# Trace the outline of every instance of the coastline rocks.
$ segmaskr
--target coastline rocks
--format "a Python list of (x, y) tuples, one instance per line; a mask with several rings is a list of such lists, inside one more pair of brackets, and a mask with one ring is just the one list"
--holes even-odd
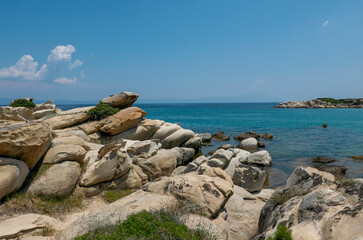
[(177, 162), (177, 166), (185, 164), (193, 160), (193, 157), (195, 153), (195, 150), (192, 148), (179, 147), (175, 147), (169, 150), (175, 155)]
[(184, 129), (179, 129), (161, 141), (162, 147), (162, 148), (169, 149), (173, 148), (174, 147), (178, 147), (191, 138), (195, 136), (195, 134), (193, 131)]
[(21, 187), (27, 176), (29, 172), (29, 170), (26, 164), (22, 161), (21, 161), (14, 159), (8, 158), (4, 158), (0, 157), (0, 199), (5, 196), (21, 188)]
[(245, 139), (240, 142), (240, 143), (237, 147), (244, 150), (248, 150), (250, 151), (257, 150), (258, 148), (258, 141), (254, 138), (250, 137), (252, 138)]
[(61, 129), (73, 126), (74, 125), (82, 123), (86, 121), (90, 118), (86, 113), (82, 112), (81, 113), (71, 114), (61, 115), (50, 118), (45, 120), (44, 122), (49, 124), (53, 130)]
[(100, 131), (111, 135), (115, 135), (125, 131), (138, 125), (142, 117), (146, 116), (146, 112), (145, 112), (139, 108), (135, 107), (130, 107), (125, 109), (121, 110), (115, 114), (104, 119), (100, 121), (101, 124)]
[[(273, 107), (276, 108), (363, 108), (363, 105), (359, 102), (361, 102), (360, 99), (339, 99), (342, 100), (350, 100), (343, 103), (334, 103), (325, 101), (318, 99), (314, 99), (312, 100), (296, 102), (292, 101), (281, 103)], [(333, 100), (337, 101), (338, 100), (332, 99)], [(356, 101), (359, 100), (358, 102)]]
[(120, 109), (131, 107), (133, 104), (138, 98), (138, 94), (130, 92), (121, 92), (121, 93), (113, 95), (110, 95), (110, 96), (103, 99), (100, 102), (110, 105), (113, 107), (116, 107)]
[(3, 106), (5, 107), (0, 107), (0, 120), (4, 120), (21, 121), (32, 120), (33, 118), (32, 116), (33, 112), (31, 109), (24, 107), (17, 107), (15, 108), (7, 106)]
[(161, 141), (163, 140), (172, 134), (176, 132), (176, 131), (181, 129), (182, 128), (178, 125), (176, 124), (166, 123), (162, 125), (159, 130), (157, 130), (153, 136), (152, 135), (151, 139), (157, 139)]
[(230, 136), (224, 136), (224, 132), (223, 131), (219, 131), (221, 132), (218, 132), (212, 135), (212, 138), (223, 141), (227, 141), (230, 140)]
[(298, 166), (286, 181), (286, 185), (287, 187), (291, 187), (298, 184), (303, 183), (305, 188), (310, 188), (322, 183), (326, 183), (333, 182), (335, 181), (335, 177), (331, 174), (327, 172), (320, 171), (314, 168), (310, 167), (306, 167)]
[(185, 142), (182, 146), (186, 148), (190, 148), (197, 149), (201, 147), (202, 145), (202, 139), (199, 137), (194, 136), (194, 137), (191, 138)]
[(264, 166), (260, 166), (251, 164), (239, 164), (236, 168), (233, 175), (232, 179), (234, 184), (243, 188), (250, 192), (254, 192), (259, 191), (262, 189), (267, 176), (266, 170)]
[(143, 119), (136, 127), (127, 130), (119, 134), (112, 137), (111, 141), (117, 141), (121, 139), (137, 140), (142, 141), (149, 139), (160, 127), (162, 125), (162, 121), (158, 120)]
[(166, 150), (160, 150), (156, 155), (150, 158), (143, 162), (139, 165), (143, 172), (147, 174), (148, 176), (149, 181), (151, 181), (159, 177), (164, 176), (168, 176), (173, 172), (177, 165), (177, 161), (175, 156), (172, 151)]
[(31, 184), (28, 191), (31, 194), (48, 197), (58, 197), (67, 196), (71, 193), (75, 186), (81, 173), (81, 169), (79, 163), (70, 161), (66, 161), (59, 164), (52, 165), (48, 170)]
[(244, 159), (241, 161), (240, 161), (241, 163), (254, 164), (266, 166), (272, 166), (272, 163), (270, 154), (266, 150), (262, 150), (250, 154)]
[(52, 147), (56, 147), (56, 146), (69, 144), (73, 145), (77, 145), (83, 147), (86, 151), (90, 150), (90, 148), (86, 142), (82, 139), (80, 137), (76, 136), (72, 136), (58, 137), (54, 138), (51, 142)]
[(247, 139), (253, 137), (251, 138), (256, 138), (257, 140), (261, 138), (264, 139), (268, 140), (273, 139), (273, 135), (271, 134), (265, 133), (261, 134), (253, 132), (254, 131), (249, 131), (235, 136), (234, 139), (240, 141)]
[(137, 155), (135, 156), (142, 155), (148, 157), (154, 154), (156, 154), (159, 149), (159, 147), (157, 143), (151, 140), (145, 140), (147, 141), (136, 142), (131, 145), (127, 148), (127, 152), (132, 155)]
[(52, 164), (61, 162), (66, 161), (76, 161), (80, 163), (82, 163), (86, 154), (86, 152), (83, 147), (76, 145), (67, 144), (63, 145), (59, 145), (48, 150), (43, 160), (43, 163), (50, 163)]
[(116, 189), (137, 189), (141, 188), (144, 184), (148, 182), (148, 176), (144, 173), (140, 167), (136, 165), (132, 165), (127, 173), (125, 174), (121, 177), (117, 179), (115, 179), (109, 188), (111, 189), (115, 188)]
[(198, 136), (196, 137), (200, 137), (201, 138), (203, 143), (207, 143), (211, 141), (212, 139), (212, 135), (208, 133), (201, 133), (196, 135)]
[(44, 155), (48, 149), (51, 143), (52, 139), (51, 132), (48, 124), (42, 123), (37, 123), (35, 124), (18, 124), (0, 128), (0, 156), (13, 158), (24, 161), (27, 165), (30, 171), (40, 159)]
[(32, 113), (32, 118), (36, 119), (40, 119), (44, 117), (46, 117), (54, 115), (58, 112), (57, 111), (56, 109), (46, 109), (42, 110), (39, 110)]
[(61, 130), (54, 130), (53, 132), (56, 136), (57, 138), (62, 137), (76, 136), (84, 140), (85, 141), (89, 142), (91, 140), (90, 138), (84, 131), (76, 129), (65, 129)]
[(223, 168), (228, 165), (234, 154), (232, 151), (221, 149), (219, 149), (210, 157), (207, 163), (209, 166), (214, 167), (218, 167)]

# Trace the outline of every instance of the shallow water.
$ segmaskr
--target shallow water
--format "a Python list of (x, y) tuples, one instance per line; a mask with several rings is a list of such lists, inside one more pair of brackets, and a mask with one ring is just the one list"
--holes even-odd
[[(248, 131), (260, 133), (269, 133), (274, 135), (273, 140), (261, 140), (266, 144), (266, 148), (271, 154), (273, 165), (269, 171), (269, 186), (275, 186), (283, 183), (297, 165), (310, 165), (313, 157), (322, 156), (329, 157), (339, 160), (332, 164), (348, 166), (348, 174), (352, 177), (363, 177), (363, 161), (349, 159), (348, 156), (363, 155), (363, 109), (289, 109), (271, 108), (277, 103), (221, 103), (219, 104), (135, 104), (148, 113), (146, 117), (152, 119), (159, 119), (174, 123), (179, 123), (184, 128), (190, 129), (197, 133), (213, 133), (222, 131), (231, 136), (231, 141), (213, 141), (212, 146), (203, 148), (203, 153), (207, 153), (226, 143), (239, 144), (232, 137), (238, 134)], [(63, 110), (80, 106), (67, 106), (59, 106)], [(326, 129), (319, 127), (324, 123), (329, 124)]]

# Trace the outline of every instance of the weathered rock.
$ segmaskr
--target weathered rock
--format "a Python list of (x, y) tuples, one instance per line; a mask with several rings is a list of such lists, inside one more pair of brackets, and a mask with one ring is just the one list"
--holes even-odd
[(163, 148), (168, 149), (175, 147), (179, 147), (180, 146), (185, 142), (196, 135), (195, 134), (193, 131), (190, 130), (180, 129), (178, 130), (167, 137), (163, 140), (161, 142)]
[(234, 146), (231, 144), (225, 144), (221, 146), (217, 149), (222, 149), (227, 150), (232, 148), (233, 150)]
[(234, 174), (232, 178), (234, 184), (241, 187), (245, 188), (247, 191), (251, 192), (260, 191), (263, 187), (267, 174), (264, 166), (253, 165), (249, 164), (240, 164), (235, 170)]
[(137, 126), (127, 130), (123, 132), (112, 137), (111, 141), (117, 141), (121, 139), (126, 139), (143, 141), (148, 139), (159, 129), (162, 124), (161, 120), (157, 120), (143, 119)]
[(234, 154), (232, 151), (221, 149), (219, 149), (209, 158), (208, 162), (207, 162), (209, 166), (214, 167), (218, 167), (223, 168), (228, 165), (229, 162), (232, 158)]
[(35, 165), (46, 152), (50, 146), (52, 138), (50, 129), (48, 124), (42, 123), (38, 123), (36, 124), (21, 124), (11, 125), (7, 127), (0, 128), (0, 156), (13, 158), (21, 160), (25, 162), (31, 170)]
[(53, 130), (66, 128), (78, 124), (82, 123), (86, 121), (90, 118), (86, 113), (82, 112), (81, 113), (61, 115), (50, 118), (44, 121), (45, 122), (49, 124)]
[(115, 135), (121, 133), (138, 125), (142, 117), (146, 116), (146, 112), (137, 107), (131, 107), (121, 110), (115, 114), (104, 119), (100, 121), (101, 125), (100, 131), (106, 133), (113, 135)]
[(51, 217), (45, 215), (33, 214), (26, 214), (7, 219), (1, 222), (0, 223), (0, 239), (14, 239), (22, 235), (22, 234), (30, 232), (38, 229), (51, 228), (55, 229), (59, 229), (59, 222), (55, 219)]
[(259, 149), (258, 148), (258, 141), (254, 138), (250, 138), (242, 140), (238, 146), (237, 147), (242, 149), (245, 150), (251, 151)]
[(191, 138), (182, 145), (183, 147), (188, 148), (198, 149), (199, 148), (202, 146), (202, 139), (199, 137), (193, 137)]
[(190, 162), (189, 164), (188, 162), (188, 164), (183, 171), (183, 173), (191, 172), (192, 171), (196, 171), (199, 167), (200, 166), (204, 163), (206, 163), (208, 160), (208, 158), (203, 155)]
[(216, 133), (212, 135), (212, 139), (213, 138), (224, 141), (230, 140), (230, 136), (224, 136), (224, 132), (222, 131), (217, 133)]
[(265, 148), (265, 144), (262, 142), (258, 141), (257, 146), (259, 148)]
[[(14, 159), (8, 158), (4, 158), (0, 157), (0, 199), (5, 196), (21, 188), (21, 187), (29, 172), (29, 170), (26, 164), (22, 161), (21, 161)], [(0, 230), (1, 232), (1, 227)]]
[(55, 103), (54, 105), (52, 100), (46, 102), (45, 103), (37, 104), (36, 105), (33, 109), (34, 111), (49, 110), (49, 109), (51, 110), (55, 110), (59, 111), (59, 109), (57, 109)]
[(41, 110), (37, 111), (32, 114), (32, 118), (37, 119), (38, 119), (49, 116), (55, 115), (57, 113), (56, 109), (43, 109), (45, 110)]
[(161, 141), (163, 140), (172, 134), (176, 132), (176, 131), (181, 129), (182, 128), (178, 125), (176, 124), (166, 123), (162, 125), (159, 130), (157, 130), (151, 138), (152, 139), (157, 139)]
[(335, 181), (335, 177), (331, 174), (326, 172), (323, 172), (311, 167), (304, 167), (298, 166), (294, 171), (287, 180), (286, 185), (287, 187), (291, 187), (300, 183), (305, 183), (307, 184), (306, 188), (310, 188), (325, 182), (333, 182)]
[(110, 96), (103, 99), (100, 102), (116, 107), (121, 109), (131, 107), (133, 104), (138, 98), (138, 94), (130, 92), (121, 92), (121, 93), (113, 95), (110, 95)]
[(211, 167), (206, 164), (201, 164), (197, 170), (196, 171), (197, 174), (212, 177), (218, 177), (226, 181), (232, 186), (234, 185), (232, 180), (230, 176), (224, 171), (220, 168)]
[(127, 152), (132, 155), (140, 155), (142, 154), (148, 157), (156, 154), (159, 149), (158, 144), (153, 141), (149, 140), (145, 140), (147, 141), (136, 142), (127, 148)]
[(201, 133), (196, 135), (201, 138), (203, 143), (206, 143), (211, 141), (212, 139), (212, 135), (209, 133)]
[(70, 161), (66, 161), (59, 164), (52, 165), (48, 170), (31, 184), (28, 190), (30, 194), (38, 195), (48, 197), (57, 197), (66, 196), (70, 194), (74, 188), (77, 182), (81, 172), (81, 169), (79, 163)]
[(138, 189), (142, 187), (148, 180), (148, 176), (142, 171), (140, 167), (136, 165), (132, 165), (129, 171), (120, 178), (114, 180), (111, 186), (111, 188), (122, 189)]
[(219, 217), (216, 218), (212, 220), (206, 217), (195, 214), (188, 214), (186, 217), (185, 224), (189, 229), (193, 230), (208, 229), (208, 233), (212, 235), (214, 238), (212, 239), (224, 240), (228, 239), (228, 223), (223, 219)]
[(363, 160), (363, 155), (359, 155), (361, 156), (352, 156), (348, 158), (350, 158), (356, 160)]
[(169, 150), (175, 155), (177, 162), (177, 166), (185, 164), (193, 160), (193, 157), (195, 153), (195, 151), (193, 148), (189, 148), (181, 147), (183, 148), (177, 147), (175, 147)]
[(66, 111), (62, 111), (57, 114), (62, 116), (65, 115), (73, 115), (77, 116), (79, 114), (84, 113), (93, 108), (95, 107), (93, 106), (88, 106), (86, 107), (74, 108)]
[(161, 176), (169, 176), (177, 166), (177, 161), (175, 156), (171, 151), (165, 150), (161, 150), (154, 156), (150, 158), (143, 162), (140, 166), (143, 172), (147, 174), (148, 176), (149, 181), (153, 180)]
[(336, 165), (317, 164), (316, 164), (315, 164), (312, 166), (320, 171), (331, 173), (336, 179), (342, 179), (347, 178), (346, 172), (348, 169), (348, 167)]
[(260, 151), (249, 154), (246, 158), (239, 162), (242, 162), (240, 163), (254, 164), (266, 166), (272, 166), (271, 157), (267, 150), (262, 150)]
[(235, 171), (236, 167), (238, 167), (240, 163), (242, 163), (247, 157), (247, 156), (251, 154), (250, 152), (244, 150), (238, 149), (234, 149), (236, 156), (232, 158), (228, 165), (228, 166), (225, 170), (228, 175), (232, 178), (233, 178)]
[(83, 123), (79, 125), (77, 125), (78, 128), (83, 131), (87, 134), (92, 134), (98, 132), (101, 126), (101, 123), (98, 121), (92, 121), (90, 122)]
[(67, 136), (63, 137), (58, 137), (54, 138), (51, 142), (52, 147), (56, 147), (56, 146), (68, 144), (81, 146), (82, 147), (86, 150), (90, 150), (90, 148), (86, 142), (84, 140), (77, 136)]
[(24, 107), (17, 107), (15, 108), (6, 106), (4, 107), (0, 107), (0, 120), (7, 120), (20, 121), (24, 121), (33, 119), (32, 115), (33, 111), (31, 109)]
[(131, 157), (129, 155), (126, 150), (122, 149), (120, 149), (117, 153), (118, 164), (114, 177), (114, 179), (116, 179), (122, 176), (127, 173), (131, 169), (133, 161)]
[(337, 160), (327, 157), (315, 157), (314, 159), (313, 157), (313, 162), (316, 163), (331, 163)]
[(89, 142), (91, 140), (87, 134), (82, 130), (70, 129), (64, 129), (62, 130), (57, 130), (53, 131), (57, 137), (77, 136), (85, 141)]
[(43, 160), (43, 163), (57, 163), (65, 161), (78, 161), (76, 162), (82, 163), (86, 154), (86, 152), (84, 148), (80, 146), (76, 145), (66, 144), (64, 145), (59, 145), (50, 149), (49, 150), (46, 154)]

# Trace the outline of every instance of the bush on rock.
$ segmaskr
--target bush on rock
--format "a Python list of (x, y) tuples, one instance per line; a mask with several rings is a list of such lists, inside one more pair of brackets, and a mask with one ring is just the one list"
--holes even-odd
[(17, 99), (12, 102), (10, 106), (13, 107), (24, 107), (29, 108), (36, 107), (35, 103), (32, 102), (25, 99)]
[(87, 115), (90, 116), (90, 120), (93, 121), (97, 121), (112, 115), (116, 114), (119, 110), (118, 108), (115, 108), (107, 104), (103, 103), (99, 103), (93, 108), (87, 111)]
[(275, 234), (274, 238), (270, 237), (269, 236), (268, 240), (292, 240), (292, 236), (291, 233), (285, 225), (281, 224), (278, 227), (278, 228)]

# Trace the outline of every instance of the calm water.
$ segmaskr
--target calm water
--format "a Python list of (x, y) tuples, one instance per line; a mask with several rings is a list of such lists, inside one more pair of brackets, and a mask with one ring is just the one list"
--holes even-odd
[[(274, 135), (273, 140), (261, 140), (266, 144), (266, 148), (271, 154), (273, 165), (269, 171), (269, 182), (271, 186), (282, 184), (297, 165), (310, 165), (313, 157), (322, 156), (338, 159), (332, 164), (349, 166), (348, 174), (352, 177), (363, 177), (363, 161), (349, 159), (348, 157), (354, 155), (363, 155), (363, 109), (278, 109), (272, 108), (276, 103), (225, 103), (221, 104), (136, 104), (148, 113), (146, 117), (152, 119), (159, 119), (174, 123), (179, 123), (184, 128), (190, 129), (197, 133), (225, 131), (225, 135), (231, 135), (230, 142), (212, 141), (213, 146), (203, 148), (204, 154), (226, 143), (238, 144), (232, 137), (238, 134), (248, 131), (254, 131), (258, 133), (269, 133)], [(68, 106), (59, 106), (63, 110), (79, 106)], [(327, 129), (319, 127), (324, 123), (329, 124)]]

